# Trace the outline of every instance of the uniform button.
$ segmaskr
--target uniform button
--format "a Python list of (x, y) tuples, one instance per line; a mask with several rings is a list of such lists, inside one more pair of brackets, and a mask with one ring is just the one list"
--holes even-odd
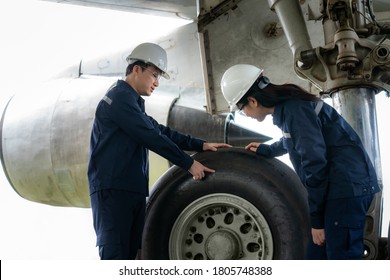
[(368, 190), (365, 188), (364, 187), (363, 192), (366, 192)]
[(336, 226), (338, 226), (338, 221), (335, 221), (334, 224)]

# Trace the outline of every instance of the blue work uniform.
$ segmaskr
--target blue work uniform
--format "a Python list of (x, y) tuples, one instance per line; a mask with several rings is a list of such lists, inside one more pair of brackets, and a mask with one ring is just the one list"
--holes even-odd
[(100, 258), (133, 259), (140, 246), (145, 210), (145, 199), (149, 194), (148, 186), (149, 174), (148, 150), (151, 150), (187, 171), (192, 165), (194, 160), (182, 150), (193, 151), (202, 151), (204, 140), (182, 134), (160, 124), (145, 113), (144, 99), (125, 81), (119, 80), (115, 86), (109, 90), (97, 106), (90, 141), (90, 157), (88, 167), (88, 178), (95, 229), (97, 237), (97, 244), (100, 248)]
[(325, 258), (332, 259), (360, 259), (363, 253), (363, 245), (365, 217), (374, 195), (380, 189), (374, 167), (358, 135), (353, 129), (338, 113), (334, 108), (322, 101), (317, 102), (298, 100), (289, 100), (275, 106), (273, 116), (273, 123), (282, 130), (283, 136), (279, 141), (269, 145), (261, 144), (255, 153), (270, 157), (280, 156), (288, 152), (292, 164), (302, 183), (307, 189), (311, 223), (312, 228), (319, 229), (325, 229), (326, 246), (317, 246), (310, 240), (308, 248), (307, 259)]

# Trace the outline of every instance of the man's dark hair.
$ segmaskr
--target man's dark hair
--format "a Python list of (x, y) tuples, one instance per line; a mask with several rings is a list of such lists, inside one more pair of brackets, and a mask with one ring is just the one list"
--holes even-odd
[[(133, 70), (134, 66), (138, 65), (143, 68), (147, 68), (149, 65), (143, 61), (138, 60), (133, 63), (128, 65), (126, 69), (126, 76), (130, 74)], [(144, 69), (141, 70), (144, 71)]]

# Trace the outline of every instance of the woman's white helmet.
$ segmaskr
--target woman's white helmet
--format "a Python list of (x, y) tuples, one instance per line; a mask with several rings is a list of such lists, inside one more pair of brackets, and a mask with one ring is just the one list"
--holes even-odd
[(156, 44), (152, 43), (143, 43), (138, 45), (126, 59), (129, 64), (133, 63), (137, 61), (142, 61), (149, 64), (152, 64), (160, 70), (162, 71), (162, 76), (167, 79), (171, 79), (170, 78), (167, 72), (167, 56), (166, 52), (163, 48)]
[(221, 87), (222, 93), (225, 99), (228, 103), (231, 111), (235, 111), (237, 102), (242, 98), (254, 83), (264, 70), (255, 66), (246, 64), (238, 64), (233, 66), (226, 70), (221, 80)]

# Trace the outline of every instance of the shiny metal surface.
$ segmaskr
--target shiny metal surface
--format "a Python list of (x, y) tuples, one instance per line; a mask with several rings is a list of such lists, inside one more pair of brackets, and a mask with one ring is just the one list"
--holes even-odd
[(380, 171), (380, 158), (376, 109), (376, 103), (375, 98), (376, 90), (369, 88), (359, 87), (361, 88), (355, 88), (341, 89), (332, 95), (334, 108), (343, 116), (359, 135), (375, 167)]
[(114, 81), (110, 79), (103, 78), (99, 79), (64, 79), (56, 80), (46, 83), (33, 94), (31, 92), (15, 96), (11, 101), (6, 109), (3, 120), (1, 147), (5, 172), (11, 184), (20, 196), (32, 201), (59, 206), (90, 207), (89, 197), (86, 173), (89, 153), (89, 138), (96, 105)]
[(280, 0), (268, 0), (269, 7), (277, 13), (282, 27), (286, 35), (291, 50), (295, 60), (299, 59), (300, 52), (304, 50), (311, 49), (310, 35), (309, 36), (299, 3), (298, 1)]
[(169, 127), (182, 132), (188, 134), (207, 140), (207, 142), (224, 142), (236, 146), (245, 146), (251, 142), (265, 142), (273, 138), (245, 128), (234, 122), (234, 118), (232, 114), (224, 115), (211, 115), (204, 111), (180, 106), (172, 106), (169, 116), (168, 123)]

